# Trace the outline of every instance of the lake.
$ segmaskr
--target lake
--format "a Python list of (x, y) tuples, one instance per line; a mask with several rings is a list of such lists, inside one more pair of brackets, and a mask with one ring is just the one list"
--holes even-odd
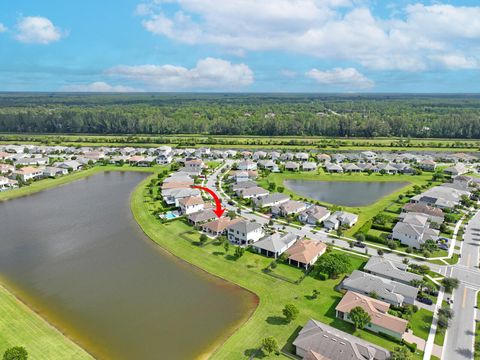
[(320, 201), (337, 205), (354, 207), (370, 205), (385, 196), (396, 191), (409, 184), (408, 182), (361, 182), (339, 181), (296, 180), (285, 180), (284, 185), (289, 189), (301, 196)]
[(194, 359), (208, 352), (249, 314), (253, 307), (254, 296), (249, 292), (203, 272), (165, 252), (145, 236), (134, 220), (129, 207), (129, 194), (147, 174), (128, 172), (110, 172), (97, 174), (78, 181), (26, 197), (0, 203), (0, 272), (3, 282), (18, 296), (50, 322), (64, 332), (97, 358), (110, 359)]

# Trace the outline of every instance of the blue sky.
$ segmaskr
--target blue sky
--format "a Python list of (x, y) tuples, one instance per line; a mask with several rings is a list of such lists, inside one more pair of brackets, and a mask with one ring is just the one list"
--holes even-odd
[(43, 0), (2, 0), (0, 6), (0, 91), (195, 91), (302, 92), (480, 92), (480, 7), (477, 1), (448, 1), (312, 0), (228, 0), (73, 0), (65, 1)]

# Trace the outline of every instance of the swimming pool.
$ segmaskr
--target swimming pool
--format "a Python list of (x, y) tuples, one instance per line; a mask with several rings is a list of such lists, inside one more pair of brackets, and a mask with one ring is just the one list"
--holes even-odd
[(164, 214), (165, 219), (169, 220), (174, 219), (177, 217), (178, 217), (178, 215), (171, 211), (169, 211), (165, 213), (165, 216)]

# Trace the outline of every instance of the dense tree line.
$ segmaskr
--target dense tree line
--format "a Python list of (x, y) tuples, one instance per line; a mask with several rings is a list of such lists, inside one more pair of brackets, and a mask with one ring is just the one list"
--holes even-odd
[(35, 133), (143, 134), (196, 134), (282, 136), (381, 137), (393, 136), (398, 137), (480, 139), (480, 97), (472, 95), (443, 96), (421, 95), (362, 95), (338, 95), (206, 94), (153, 94), (109, 95), (47, 94), (0, 94), (0, 132)]

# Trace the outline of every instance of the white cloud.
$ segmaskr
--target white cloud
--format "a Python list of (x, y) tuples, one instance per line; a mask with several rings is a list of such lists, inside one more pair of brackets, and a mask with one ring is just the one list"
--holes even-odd
[(35, 16), (23, 17), (18, 21), (16, 27), (17, 32), (15, 38), (23, 43), (48, 44), (59, 40), (67, 34), (54, 25), (48, 18)]
[(4, 24), (0, 23), (0, 33), (7, 31), (7, 28)]
[(130, 66), (120, 65), (107, 70), (106, 74), (127, 79), (141, 82), (148, 86), (150, 90), (166, 90), (199, 89), (236, 90), (244, 87), (253, 83), (254, 79), (253, 73), (247, 65), (243, 64), (233, 64), (225, 60), (213, 58), (206, 58), (198, 61), (195, 67), (189, 69), (181, 66), (171, 65), (148, 65)]
[(298, 73), (292, 70), (286, 69), (282, 69), (280, 72), (280, 74), (284, 77), (292, 79), (296, 77)]
[[(428, 5), (418, 4), (406, 6), (402, 11), (392, 17), (377, 18), (366, 5), (369, 1), (330, 0), (326, 1), (310, 0), (278, 0), (274, 1), (240, 0), (219, 1), (215, 0), (155, 0), (140, 5), (136, 13), (143, 16), (142, 25), (151, 33), (189, 44), (214, 44), (229, 50), (260, 51), (277, 50), (305, 54), (321, 58), (356, 62), (364, 67), (383, 70), (398, 69), (408, 71), (418, 71), (436, 68), (460, 69), (480, 66), (480, 6), (466, 7), (440, 4)], [(165, 3), (179, 9), (173, 13), (165, 11)]]
[(335, 68), (331, 70), (322, 71), (317, 69), (312, 69), (305, 74), (312, 79), (321, 84), (330, 86), (335, 87), (339, 87), (344, 88), (350, 90), (361, 89), (363, 90), (372, 88), (375, 85), (374, 82), (359, 72), (354, 68)]
[(70, 92), (138, 92), (143, 91), (132, 87), (117, 85), (111, 85), (105, 82), (94, 82), (89, 84), (83, 84), (71, 85), (63, 87), (61, 91)]

